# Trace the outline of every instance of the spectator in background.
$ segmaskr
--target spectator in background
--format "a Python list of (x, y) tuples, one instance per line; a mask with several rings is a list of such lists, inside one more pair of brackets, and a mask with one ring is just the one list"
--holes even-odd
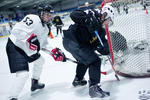
[(84, 2), (86, 3), (82, 6), (79, 6), (78, 9), (81, 10), (94, 9), (95, 8), (94, 4), (89, 4), (89, 2)]
[(118, 4), (120, 3), (116, 4), (116, 6), (118, 14), (120, 14), (120, 4)]
[(146, 10), (146, 3), (143, 4), (144, 10)]
[(64, 25), (62, 21), (60, 16), (57, 14), (56, 15), (53, 20), (53, 24), (54, 24), (56, 28), (56, 32), (57, 36), (56, 34), (57, 37), (60, 30), (61, 35), (62, 37), (62, 26)]
[(9, 25), (11, 31), (13, 27), (11, 26), (13, 25), (12, 18), (9, 18), (9, 23), (8, 21)]
[(124, 10), (126, 14), (128, 14), (128, 10), (129, 8), (126, 3), (123, 7), (123, 11)]
[(15, 19), (18, 23), (19, 21), (19, 17), (17, 13)]
[(3, 23), (5, 20), (3, 15), (1, 13), (1, 22)]
[(12, 20), (12, 16), (10, 15), (8, 15), (8, 20), (9, 22), (8, 23), (11, 31), (13, 23)]

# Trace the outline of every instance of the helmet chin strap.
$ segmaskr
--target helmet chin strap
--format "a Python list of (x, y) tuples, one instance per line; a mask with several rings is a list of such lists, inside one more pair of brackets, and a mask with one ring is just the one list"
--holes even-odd
[(104, 12), (101, 17), (101, 22), (102, 24), (107, 20), (106, 16), (107, 18), (107, 14), (108, 13)]
[(109, 21), (108, 26), (112, 26), (113, 24), (113, 20), (112, 22), (111, 17), (108, 17), (107, 15), (103, 16), (106, 17), (102, 20), (101, 21), (102, 24), (109, 19), (111, 20)]
[(44, 13), (45, 12), (41, 12), (40, 17), (43, 27), (45, 24), (49, 24), (49, 22), (44, 21), (43, 17)]
[(103, 18), (105, 19), (101, 20), (102, 25), (108, 18), (107, 19)]
[(41, 11), (39, 15), (41, 16), (39, 16), (41, 20), (43, 27), (44, 25), (43, 17), (42, 19), (44, 12), (43, 14), (43, 10), (42, 13)]

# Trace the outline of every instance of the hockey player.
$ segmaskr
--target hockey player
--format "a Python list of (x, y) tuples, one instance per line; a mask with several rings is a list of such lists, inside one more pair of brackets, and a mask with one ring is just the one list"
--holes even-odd
[[(87, 82), (84, 78), (84, 76), (88, 68), (89, 68), (89, 95), (92, 97), (98, 97), (102, 98), (106, 96), (109, 96), (109, 92), (106, 92), (101, 89), (99, 84), (100, 82), (101, 60), (98, 56), (98, 54), (94, 51), (96, 50), (103, 55), (107, 55), (109, 54), (109, 50), (107, 41), (105, 38), (106, 33), (104, 28), (103, 27), (104, 24), (106, 24), (110, 25), (110, 23), (113, 23), (114, 14), (114, 10), (112, 6), (108, 5), (105, 5), (102, 9), (88, 10), (84, 11), (80, 10), (76, 10), (71, 13), (70, 15), (71, 19), (76, 23), (72, 25), (71, 25), (68, 30), (64, 30), (64, 32), (63, 45), (66, 50), (72, 54), (72, 55), (78, 62), (76, 70), (76, 74), (72, 84), (74, 87), (79, 86), (83, 86), (87, 84)], [(94, 31), (97, 30), (100, 37), (104, 45), (104, 47), (101, 45)]]
[(143, 6), (143, 10), (146, 10), (146, 3), (144, 3)]
[[(12, 30), (10, 37), (9, 36), (6, 48), (9, 64), (11, 74), (12, 73), (16, 73), (16, 76), (12, 85), (12, 89), (11, 87), (10, 92), (9, 100), (18, 100), (18, 97), (22, 90), (26, 81), (29, 76), (29, 67), (28, 63), (34, 62), (33, 63), (33, 71), (31, 83), (31, 91), (34, 91), (38, 89), (43, 89), (45, 86), (45, 84), (39, 82), (40, 76), (44, 62), (44, 58), (40, 55), (39, 51), (43, 48), (45, 48), (47, 43), (47, 35), (49, 31), (47, 25), (52, 17), (52, 13), (53, 11), (51, 6), (49, 5), (40, 5), (38, 9), (38, 15), (30, 14), (24, 17), (23, 20), (16, 24)], [(61, 50), (57, 48), (53, 49), (52, 50), (52, 57), (57, 61), (65, 61), (65, 55), (59, 51)]]
[(126, 5), (128, 4), (124, 4), (123, 9), (124, 10), (127, 15), (128, 13), (128, 9), (130, 8)]
[(118, 3), (117, 2), (116, 6), (118, 14), (120, 14), (120, 4)]
[(55, 25), (56, 29), (56, 33), (57, 35), (55, 36), (59, 36), (58, 35), (59, 30), (62, 36), (62, 26), (64, 25), (62, 21), (60, 16), (57, 14), (56, 15), (53, 20), (53, 24)]
[(94, 9), (95, 7), (95, 5), (93, 4), (89, 4), (89, 2), (84, 2), (86, 3), (82, 6), (79, 6), (78, 9), (81, 10)]

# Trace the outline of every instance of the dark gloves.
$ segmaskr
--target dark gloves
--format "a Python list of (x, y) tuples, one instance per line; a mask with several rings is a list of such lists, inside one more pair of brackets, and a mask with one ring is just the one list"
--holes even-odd
[(104, 44), (104, 47), (100, 46), (97, 46), (96, 50), (101, 54), (104, 55), (109, 55), (110, 54), (108, 45)]
[(90, 33), (92, 33), (96, 30), (97, 30), (101, 27), (99, 22), (97, 18), (95, 17), (95, 13), (92, 11), (88, 11), (87, 16), (86, 14), (87, 18), (85, 21), (85, 22)]

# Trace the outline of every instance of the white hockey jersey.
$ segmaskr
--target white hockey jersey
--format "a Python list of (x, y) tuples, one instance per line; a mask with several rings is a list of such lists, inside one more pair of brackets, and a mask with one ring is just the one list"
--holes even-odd
[(38, 52), (36, 51), (32, 51), (34, 50), (29, 49), (29, 45), (27, 41), (26, 40), (32, 35), (30, 34), (35, 34), (37, 37), (40, 43), (40, 48), (42, 48), (46, 46), (47, 44), (47, 35), (49, 31), (48, 27), (46, 26), (48, 25), (45, 25), (43, 26), (41, 21), (39, 17), (39, 16), (31, 14), (30, 14), (26, 16), (25, 16), (23, 20), (20, 22), (16, 23), (16, 24), (13, 28), (11, 32), (11, 35), (9, 37), (14, 44), (23, 50), (24, 50), (27, 55), (30, 56)]

